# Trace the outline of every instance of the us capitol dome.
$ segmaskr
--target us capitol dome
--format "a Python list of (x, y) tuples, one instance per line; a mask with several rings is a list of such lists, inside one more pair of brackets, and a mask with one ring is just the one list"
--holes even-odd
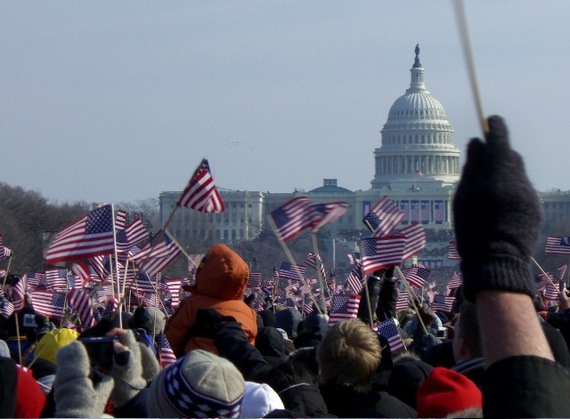
[(414, 65), (411, 69), (411, 83), (405, 94), (397, 99), (390, 108), (387, 121), (381, 131), (382, 145), (374, 151), (375, 161), (375, 175), (371, 183), (373, 189), (387, 188), (394, 189), (410, 188), (410, 184), (425, 188), (452, 186), (459, 180), (460, 170), (460, 151), (453, 144), (454, 130), (447, 118), (446, 112), (440, 101), (430, 94), (424, 83), (424, 70), (419, 59), (420, 49), (416, 44)]

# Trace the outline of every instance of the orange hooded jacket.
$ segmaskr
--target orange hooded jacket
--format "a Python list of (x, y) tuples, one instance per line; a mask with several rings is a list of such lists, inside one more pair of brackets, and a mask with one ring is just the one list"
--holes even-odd
[(214, 308), (224, 316), (232, 316), (240, 323), (250, 342), (253, 346), (257, 333), (257, 315), (243, 300), (249, 277), (249, 268), (241, 257), (224, 244), (217, 244), (209, 249), (199, 266), (196, 275), (196, 284), (189, 289), (192, 294), (184, 299), (166, 324), (165, 333), (170, 345), (177, 357), (180, 357), (194, 349), (203, 349), (216, 354), (218, 353), (212, 339), (203, 337), (191, 336), (189, 332), (195, 322), (197, 309), (210, 307)]

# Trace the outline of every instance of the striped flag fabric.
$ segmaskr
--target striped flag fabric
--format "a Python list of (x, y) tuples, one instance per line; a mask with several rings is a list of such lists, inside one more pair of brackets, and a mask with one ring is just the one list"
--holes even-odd
[(291, 199), (270, 213), (276, 228), (278, 234), (285, 242), (292, 239), (301, 233), (305, 229), (309, 227), (313, 221), (312, 207), (309, 198), (302, 196)]
[(42, 315), (55, 318), (61, 318), (65, 304), (66, 298), (66, 292), (42, 291), (31, 292), (30, 296), (32, 305), (36, 313)]
[(451, 312), (453, 308), (453, 304), (455, 300), (454, 296), (435, 295), (431, 307), (434, 311), (436, 311)]
[(377, 270), (402, 264), (403, 256), (406, 243), (406, 238), (403, 236), (385, 236), (383, 237), (377, 237), (362, 239), (360, 243), (361, 251), (361, 258), (362, 270), (365, 275), (369, 274)]
[(358, 263), (359, 262), (361, 257), (360, 252), (351, 252), (353, 253), (348, 253), (347, 256), (349, 260), (350, 265), (354, 265)]
[(306, 271), (306, 267), (302, 265), (297, 264), (293, 265), (289, 262), (283, 261), (280, 267), (279, 272), (279, 279), (285, 279), (293, 281), (303, 281)]
[(24, 308), (26, 300), (27, 288), (27, 280), (26, 276), (22, 276), (19, 280), (14, 286), (12, 291), (13, 299), (13, 304), (15, 312), (20, 312)]
[(395, 353), (405, 348), (404, 342), (400, 335), (394, 318), (390, 318), (378, 324), (376, 330), (379, 335), (386, 338), (390, 347), (391, 352)]
[(564, 281), (567, 271), (568, 267), (568, 264), (562, 264), (557, 267), (558, 275), (558, 276), (561, 281)]
[(168, 288), (168, 292), (170, 293), (171, 297), (171, 306), (173, 309), (177, 308), (180, 302), (180, 290), (182, 282), (182, 278), (166, 278), (165, 282)]
[(559, 285), (558, 281), (548, 281), (543, 292), (543, 296), (545, 300), (556, 301), (558, 300), (560, 291), (559, 290)]
[(47, 284), (47, 279), (45, 275), (45, 273), (39, 272), (29, 272), (27, 275), (27, 284), (34, 289), (38, 287), (39, 285), (43, 284)]
[(66, 268), (62, 268), (58, 269), (52, 269), (46, 270), (47, 288), (53, 290), (66, 290), (68, 286), (67, 277), (68, 272)]
[(81, 259), (104, 254), (111, 254), (114, 250), (114, 233), (113, 210), (111, 205), (106, 205), (92, 211), (81, 219), (57, 233), (49, 245), (45, 259), (46, 264), (55, 264), (59, 262)]
[(321, 272), (321, 276), (323, 279), (326, 278), (326, 273), (323, 262), (321, 256), (317, 253), (310, 252), (307, 256), (305, 263), (307, 266), (312, 268)]
[(336, 294), (333, 296), (332, 303), (329, 321), (329, 326), (332, 326), (337, 323), (343, 320), (355, 318), (357, 317), (358, 309), (360, 302), (361, 296), (354, 294)]
[(458, 252), (456, 240), (450, 240), (448, 246), (448, 259), (451, 260), (460, 260), (460, 256)]
[(168, 233), (164, 232), (160, 234), (157, 240), (146, 245), (131, 261), (136, 260), (139, 264), (139, 269), (143, 270), (151, 277), (157, 274), (171, 264), (178, 256), (181, 252), (181, 250), (177, 243), (170, 237)]
[(409, 268), (402, 269), (402, 273), (410, 285), (421, 289), (424, 285), (430, 273), (429, 269), (423, 266), (413, 266)]
[(349, 289), (355, 294), (359, 294), (363, 286), (363, 282), (364, 276), (360, 262), (352, 267), (351, 271), (346, 278)]
[(570, 237), (558, 237), (548, 236), (546, 244), (545, 253), (549, 253), (565, 255), (570, 255)]
[(67, 296), (68, 303), (70, 307), (76, 312), (79, 317), (82, 326), (84, 330), (88, 329), (94, 325), (94, 316), (92, 307), (92, 303), (90, 295), (82, 289), (71, 289)]
[(5, 317), (9, 317), (14, 313), (15, 309), (14, 304), (4, 297), (0, 297), (2, 304), (1, 308), (1, 312)]
[(4, 235), (0, 234), (0, 260), (3, 260), (8, 258), (12, 255), (12, 251), (8, 248), (4, 246), (3, 240), (3, 236)]
[(118, 253), (123, 254), (125, 253), (133, 247), (146, 240), (149, 238), (149, 233), (145, 226), (140, 218), (137, 218), (132, 224), (125, 228), (117, 228), (116, 231), (117, 249)]
[(547, 283), (548, 283), (554, 279), (549, 273), (548, 276), (543, 273), (540, 273), (535, 276), (534, 280), (536, 288), (539, 291), (543, 291), (546, 287)]
[(396, 308), (395, 306), (396, 311), (409, 309), (408, 308), (410, 300), (408, 291), (400, 291), (396, 302)]
[(250, 272), (247, 284), (247, 288), (254, 290), (259, 290), (261, 287), (262, 280), (262, 276), (261, 272)]
[(159, 362), (162, 368), (164, 368), (171, 364), (176, 362), (177, 359), (164, 333), (160, 333), (159, 340), (159, 349), (158, 354)]
[(452, 277), (450, 280), (447, 285), (448, 289), (453, 290), (451, 289), (459, 288), (462, 284), (462, 274), (459, 272), (454, 272)]
[(404, 217), (403, 212), (398, 208), (396, 206), (392, 200), (385, 196), (384, 196), (373, 206), (363, 219), (364, 224), (368, 226), (370, 230), (374, 233), (374, 236), (379, 237), (385, 236), (391, 234), (394, 229), (400, 224)]
[(210, 169), (208, 161), (204, 158), (190, 179), (188, 184), (182, 193), (177, 203), (177, 206), (187, 207), (195, 210), (199, 212), (210, 213), (219, 213), (225, 211), (225, 206), (220, 194), (215, 185)]
[(403, 255), (403, 260), (406, 260), (415, 255), (425, 248), (426, 242), (426, 234), (424, 229), (421, 223), (415, 223), (411, 225), (402, 229), (398, 233), (398, 235), (402, 235), (406, 237), (405, 245), (405, 249)]
[(312, 215), (312, 220), (310, 226), (313, 233), (317, 233), (320, 229), (322, 227), (339, 219), (347, 212), (348, 206), (348, 202), (331, 202), (327, 203), (313, 204), (311, 209)]

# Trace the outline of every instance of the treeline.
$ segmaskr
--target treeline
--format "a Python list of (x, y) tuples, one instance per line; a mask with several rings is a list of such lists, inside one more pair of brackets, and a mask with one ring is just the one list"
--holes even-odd
[[(51, 203), (37, 192), (26, 190), (20, 187), (14, 187), (0, 182), (0, 233), (3, 237), (4, 246), (12, 250), (13, 254), (9, 271), (16, 274), (21, 274), (31, 271), (45, 271), (44, 258), (43, 256), (51, 233), (56, 232), (76, 221), (93, 209), (93, 205), (84, 201), (59, 203)], [(124, 209), (130, 214), (136, 214), (141, 217), (151, 232), (153, 227), (160, 228), (158, 218), (158, 199), (148, 199), (134, 203), (116, 203), (116, 209)], [(6, 269), (7, 263), (3, 261), (0, 269)]]

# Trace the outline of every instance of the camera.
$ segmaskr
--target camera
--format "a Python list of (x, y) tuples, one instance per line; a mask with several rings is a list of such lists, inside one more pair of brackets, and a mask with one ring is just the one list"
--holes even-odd
[(445, 327), (441, 327), (443, 328), (438, 328), (436, 336), (437, 337), (443, 340), (447, 339), (448, 337), (448, 329)]
[(86, 348), (88, 354), (90, 359), (91, 366), (102, 366), (111, 367), (114, 353), (113, 344), (118, 339), (102, 337), (84, 337), (78, 339)]

